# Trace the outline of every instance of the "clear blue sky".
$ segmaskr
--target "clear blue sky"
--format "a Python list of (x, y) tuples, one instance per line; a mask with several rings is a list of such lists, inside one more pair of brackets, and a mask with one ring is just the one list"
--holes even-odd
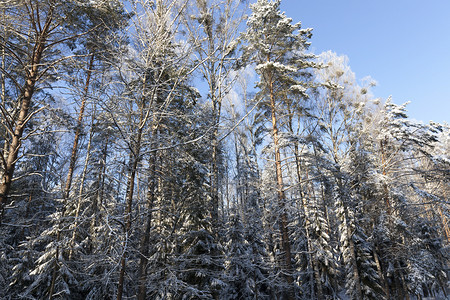
[(310, 27), (314, 29), (311, 48), (316, 54), (329, 49), (341, 55), (347, 55), (352, 69), (359, 79), (369, 75), (379, 83), (373, 91), (376, 97), (386, 98), (391, 94), (394, 102), (399, 104), (409, 101), (408, 109), (410, 117), (425, 122), (432, 121), (450, 123), (450, 0), (432, 0), (428, 1), (408, 0), (377, 0), (373, 1), (359, 0), (282, 0), (281, 9), (296, 22), (301, 21), (303, 28)]

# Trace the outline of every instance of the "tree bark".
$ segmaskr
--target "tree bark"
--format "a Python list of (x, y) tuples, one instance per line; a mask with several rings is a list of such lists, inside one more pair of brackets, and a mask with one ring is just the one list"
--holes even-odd
[(97, 179), (97, 183), (98, 187), (95, 195), (92, 207), (93, 213), (93, 217), (91, 221), (90, 228), (91, 236), (93, 235), (95, 226), (97, 226), (98, 222), (98, 218), (99, 206), (101, 208), (104, 191), (104, 185), (106, 169), (106, 162), (108, 151), (109, 138), (105, 139), (102, 151), (102, 156), (99, 162), (100, 167)]
[(351, 262), (354, 281), (356, 282), (355, 286), (356, 292), (355, 299), (359, 300), (363, 299), (361, 286), (361, 282), (358, 268), (357, 263), (357, 259), (355, 246), (353, 241), (352, 236), (351, 230), (347, 229), (348, 236), (347, 237), (348, 239), (350, 252), (352, 256), (352, 260)]
[(384, 291), (387, 299), (390, 299), (390, 293), (389, 286), (384, 273), (383, 272), (381, 265), (381, 263), (378, 256), (377, 249), (374, 249), (373, 252), (374, 259), (377, 267), (377, 271), (380, 278), (382, 280), (383, 286)]
[(7, 204), (8, 197), (13, 179), (15, 167), (18, 159), (18, 154), (22, 144), (22, 136), (30, 116), (29, 113), (32, 103), (32, 98), (35, 90), (35, 86), (39, 76), (39, 70), (43, 53), (46, 47), (47, 39), (53, 19), (52, 18), (52, 12), (49, 11), (44, 25), (40, 31), (35, 33), (37, 34), (36, 41), (33, 48), (33, 53), (31, 59), (30, 66), (26, 73), (26, 77), (19, 113), (15, 126), (4, 165), (4, 170), (3, 179), (0, 183), (0, 225), (1, 223), (5, 205)]
[(307, 257), (307, 263), (308, 267), (312, 272), (310, 276), (311, 288), (311, 297), (315, 298), (314, 282), (316, 282), (317, 291), (317, 295), (318, 299), (323, 299), (322, 287), (320, 283), (320, 275), (317, 269), (317, 265), (313, 264), (313, 260), (311, 243), (311, 239), (309, 229), (310, 226), (309, 213), (305, 194), (300, 183), (302, 181), (301, 174), (300, 169), (301, 171), (299, 156), (298, 145), (299, 144), (295, 143), (294, 148), (294, 152), (296, 164), (296, 169), (299, 186), (301, 201), (301, 206), (305, 220), (305, 230), (307, 242), (307, 248), (308, 252)]
[[(87, 153), (85, 159), (84, 166), (81, 178), (80, 185), (78, 193), (77, 202), (75, 213), (75, 218), (72, 235), (70, 242), (70, 248), (68, 257), (70, 261), (72, 258), (77, 232), (80, 220), (79, 219), (79, 215), (81, 208), (83, 192), (85, 180), (87, 173), (88, 166), (90, 158), (91, 152), (93, 133), (93, 128), (95, 117), (95, 108), (93, 115), (92, 113), (91, 126), (89, 135), (89, 139), (87, 147)], [(94, 215), (96, 212), (94, 209)]]
[(64, 190), (64, 199), (68, 199), (69, 197), (76, 160), (77, 159), (78, 145), (81, 133), (81, 128), (84, 115), (84, 112), (87, 100), (88, 92), (90, 84), (91, 76), (93, 70), (94, 60), (94, 56), (95, 56), (93, 52), (91, 52), (86, 76), (86, 80), (84, 89), (83, 96), (78, 117), (76, 130), (72, 149), (69, 166), (66, 182)]
[(387, 139), (380, 141), (381, 159), (382, 174), (385, 178), (385, 180), (383, 183), (383, 195), (385, 202), (387, 213), (389, 215), (391, 215), (391, 204), (389, 200), (389, 192), (386, 180), (387, 180), (386, 175), (387, 177), (387, 166), (386, 151), (385, 147), (388, 143)]
[[(276, 175), (277, 184), (278, 204), (280, 211), (279, 225), (281, 233), (282, 248), (284, 253), (284, 267), (288, 274), (286, 274), (286, 280), (289, 285), (293, 287), (293, 279), (291, 274), (292, 270), (292, 263), (291, 248), (288, 229), (288, 219), (285, 207), (286, 197), (285, 198), (282, 170), (282, 166), (279, 145), (279, 140), (277, 123), (276, 106), (272, 76), (269, 76), (269, 85), (270, 107), (271, 111), (272, 133), (274, 148), (274, 152)], [(288, 298), (293, 299), (293, 290), (289, 292)]]
[[(130, 143), (129, 168), (129, 176), (127, 184), (127, 190), (125, 202), (126, 202), (125, 221), (125, 239), (122, 246), (124, 247), (120, 261), (120, 267), (118, 287), (117, 300), (121, 300), (123, 295), (124, 280), (126, 265), (127, 249), (127, 242), (131, 228), (132, 222), (131, 213), (136, 175), (138, 163), (140, 159), (141, 143), (144, 129), (148, 116), (145, 111), (147, 106), (146, 92), (147, 76), (143, 77), (142, 101), (139, 110), (139, 121), (135, 141)], [(149, 107), (152, 107), (152, 102), (150, 102)], [(155, 97), (151, 97), (152, 101)]]
[[(339, 195), (343, 211), (343, 218), (342, 222), (343, 222), (342, 226), (345, 226), (346, 230), (345, 238), (347, 239), (349, 249), (350, 261), (345, 262), (351, 264), (351, 270), (353, 278), (355, 282), (355, 292), (354, 299), (358, 300), (362, 300), (363, 298), (362, 290), (361, 285), (361, 280), (358, 268), (357, 261), (357, 255), (353, 238), (353, 233), (351, 227), (351, 220), (348, 214), (348, 209), (343, 200), (345, 198), (345, 194), (343, 185), (342, 181), (340, 177), (336, 178), (339, 191)], [(340, 170), (337, 171), (340, 172)]]
[[(148, 182), (146, 215), (146, 221), (144, 227), (144, 233), (141, 239), (140, 248), (140, 259), (138, 272), (138, 276), (139, 284), (137, 298), (139, 300), (146, 300), (146, 286), (147, 270), (149, 251), (149, 244), (151, 231), (152, 217), (152, 210), (154, 206), (155, 195), (156, 181), (156, 160), (157, 152), (152, 153), (149, 161), (149, 165), (151, 169), (148, 178)], [(155, 140), (156, 128), (152, 134), (152, 139)], [(152, 142), (152, 149), (156, 149), (156, 144)]]
[(132, 223), (131, 213), (136, 175), (140, 152), (140, 145), (142, 134), (142, 129), (138, 129), (136, 145), (134, 148), (134, 151), (130, 151), (130, 165), (129, 176), (127, 184), (126, 202), (125, 221), (125, 239), (123, 245), (124, 248), (122, 254), (120, 261), (120, 269), (118, 287), (117, 300), (121, 300), (123, 295), (123, 291), (125, 271), (126, 267), (127, 245), (130, 231)]
[[(217, 87), (215, 72), (215, 63), (213, 59), (214, 47), (214, 42), (212, 34), (212, 28), (208, 28), (208, 46), (211, 57), (209, 61), (209, 72), (211, 77), (210, 80), (210, 93), (213, 106), (213, 124), (214, 128), (212, 134), (212, 140), (211, 142), (212, 146), (211, 169), (210, 183), (211, 187), (212, 215), (213, 230), (217, 235), (217, 228), (219, 221), (219, 191), (218, 187), (219, 183), (218, 158), (218, 142), (219, 126), (221, 111), (221, 92), (220, 83)], [(218, 97), (216, 94), (217, 91)]]

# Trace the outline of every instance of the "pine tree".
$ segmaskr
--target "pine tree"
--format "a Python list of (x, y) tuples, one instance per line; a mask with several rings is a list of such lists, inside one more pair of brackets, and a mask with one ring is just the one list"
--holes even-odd
[(6, 50), (2, 60), (8, 64), (7, 68), (1, 70), (2, 78), (9, 78), (2, 81), (6, 90), (6, 83), (11, 91), (8, 95), (16, 98), (6, 99), (5, 92), (2, 103), (2, 114), (6, 121), (5, 125), (8, 133), (5, 137), (2, 151), (0, 193), (0, 211), (7, 204), (16, 165), (21, 155), (23, 140), (29, 136), (30, 131), (27, 126), (30, 121), (46, 108), (46, 95), (45, 90), (53, 81), (58, 79), (57, 72), (62, 63), (72, 51), (78, 37), (86, 33), (86, 28), (81, 28), (70, 22), (72, 17), (83, 4), (77, 1), (38, 1), (30, 0), (22, 2), (12, 2), (4, 8), (3, 13), (12, 18), (2, 18), (2, 28), (17, 28), (13, 31), (8, 31), (7, 36), (9, 40), (2, 40), (1, 48)]
[(279, 129), (280, 106), (286, 105), (291, 93), (305, 96), (308, 85), (303, 79), (307, 68), (312, 66), (310, 60), (312, 56), (304, 53), (310, 44), (306, 40), (311, 36), (310, 29), (300, 29), (300, 23), (292, 24), (292, 19), (287, 18), (280, 10), (280, 1), (271, 2), (266, 0), (260, 0), (251, 6), (252, 12), (247, 23), (247, 31), (241, 36), (246, 44), (244, 48), (244, 56), (247, 61), (256, 65), (256, 70), (260, 77), (258, 97), (262, 98), (261, 109), (267, 116), (272, 128), (273, 150), (275, 162), (279, 215), (278, 223), (281, 234), (281, 248), (283, 252), (282, 268), (286, 274), (286, 281), (291, 286), (287, 292), (292, 299), (293, 284), (292, 271), (293, 273), (291, 246), (288, 227), (289, 220), (286, 210), (286, 197), (284, 192), (285, 186), (283, 179), (281, 156), (281, 145)]

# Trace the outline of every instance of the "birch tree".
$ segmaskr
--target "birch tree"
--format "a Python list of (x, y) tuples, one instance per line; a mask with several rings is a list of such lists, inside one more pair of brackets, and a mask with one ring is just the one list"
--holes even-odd
[(212, 109), (213, 127), (211, 131), (211, 165), (210, 170), (211, 208), (212, 218), (216, 225), (213, 227), (219, 226), (219, 201), (219, 166), (221, 158), (219, 139), (219, 131), (221, 120), (223, 100), (229, 92), (234, 80), (233, 75), (233, 66), (236, 60), (235, 52), (238, 46), (239, 27), (243, 21), (245, 6), (242, 1), (228, 0), (199, 0), (192, 4), (186, 12), (185, 25), (189, 33), (189, 39), (195, 48), (194, 57), (196, 63), (199, 63), (199, 72), (201, 79), (206, 81), (207, 85), (207, 97), (211, 102)]
[(371, 81), (368, 86), (361, 86), (357, 84), (355, 76), (349, 67), (345, 57), (340, 57), (330, 51), (320, 54), (320, 61), (324, 67), (316, 72), (324, 85), (324, 93), (319, 95), (314, 103), (317, 110), (318, 126), (321, 130), (320, 140), (327, 152), (324, 158), (328, 162), (326, 168), (331, 174), (334, 185), (334, 207), (338, 223), (341, 252), (343, 256), (346, 292), (357, 300), (366, 297), (382, 297), (379, 274), (377, 274), (374, 260), (372, 256), (372, 248), (361, 224), (359, 216), (362, 212), (359, 207), (364, 205), (361, 195), (357, 193), (352, 184), (355, 174), (351, 173), (351, 154), (357, 146), (362, 123), (367, 114), (373, 107), (370, 91)]
[[(126, 185), (125, 204), (123, 253), (120, 259), (119, 283), (117, 289), (117, 299), (121, 299), (124, 292), (126, 262), (133, 249), (128, 249), (129, 239), (133, 233), (132, 215), (136, 202), (135, 194), (138, 182), (138, 173), (142, 171), (143, 157), (150, 157), (149, 164), (155, 164), (157, 160), (150, 158), (155, 155), (155, 149), (150, 148), (159, 145), (152, 140), (156, 138), (161, 122), (172, 116), (170, 110), (172, 104), (178, 95), (180, 86), (186, 81), (192, 71), (188, 69), (187, 60), (190, 45), (178, 43), (176, 39), (179, 33), (180, 18), (187, 1), (157, 1), (153, 3), (145, 1), (133, 2), (135, 15), (132, 20), (134, 33), (129, 50), (129, 57), (125, 57), (117, 67), (117, 85), (119, 96), (122, 100), (114, 105), (115, 109), (110, 111), (110, 115), (124, 139), (122, 142), (128, 154), (128, 177)], [(141, 245), (142, 255), (140, 259), (139, 276), (140, 283), (138, 297), (145, 298), (145, 287), (147, 242), (151, 223), (152, 214), (148, 213), (145, 222)], [(152, 210), (151, 190), (149, 191), (147, 209)], [(150, 151), (147, 155), (145, 149)], [(153, 180), (150, 175), (149, 182)]]

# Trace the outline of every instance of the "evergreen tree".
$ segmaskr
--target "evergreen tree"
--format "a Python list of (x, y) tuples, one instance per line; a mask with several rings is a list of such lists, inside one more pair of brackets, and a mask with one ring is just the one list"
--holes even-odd
[(256, 65), (256, 70), (260, 77), (258, 98), (262, 99), (260, 109), (267, 117), (272, 129), (273, 153), (275, 164), (279, 212), (278, 225), (281, 236), (281, 247), (283, 254), (283, 258), (280, 262), (283, 270), (286, 274), (286, 280), (290, 287), (285, 292), (293, 299), (292, 256), (288, 225), (289, 221), (286, 206), (285, 184), (283, 179), (281, 153), (281, 140), (279, 119), (283, 105), (288, 105), (290, 99), (289, 94), (298, 94), (306, 97), (306, 91), (309, 84), (303, 80), (307, 68), (312, 66), (310, 60), (313, 56), (305, 53), (309, 45), (307, 39), (311, 36), (310, 29), (300, 29), (300, 23), (292, 24), (292, 19), (287, 18), (280, 10), (280, 1), (258, 0), (255, 4), (251, 5), (252, 13), (247, 23), (247, 31), (241, 36), (245, 43), (244, 50), (245, 60)]
[[(303, 29), (280, 11), (280, 0), (255, 0), (244, 32), (240, 33), (247, 1), (231, 0), (68, 0), (4, 0), (0, 8), (0, 267), (0, 299), (304, 299), (412, 299), (448, 297), (449, 189), (449, 125), (432, 122), (425, 124), (409, 119), (405, 106), (374, 98), (371, 92), (372, 79), (358, 81), (346, 58), (329, 51), (316, 56), (308, 52), (311, 29)], [(251, 77), (257, 77), (256, 88), (247, 85)]]

